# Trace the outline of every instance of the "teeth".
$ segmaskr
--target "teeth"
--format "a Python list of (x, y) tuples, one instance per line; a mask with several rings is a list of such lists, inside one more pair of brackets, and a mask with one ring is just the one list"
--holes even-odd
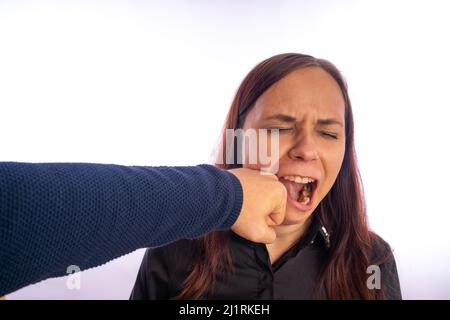
[(305, 196), (302, 202), (301, 203), (305, 205), (310, 201), (310, 198), (306, 196)]
[(310, 178), (310, 177), (292, 176), (285, 176), (284, 179), (297, 183), (307, 184), (308, 183), (314, 182), (314, 179)]
[(294, 181), (297, 183), (303, 183), (303, 179), (301, 177), (297, 176), (297, 178), (296, 176)]

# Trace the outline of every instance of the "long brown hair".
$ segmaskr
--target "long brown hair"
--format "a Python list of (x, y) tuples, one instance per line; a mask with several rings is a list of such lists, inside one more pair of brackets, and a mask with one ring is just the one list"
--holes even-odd
[[(368, 229), (364, 196), (354, 146), (354, 127), (351, 103), (348, 94), (346, 82), (337, 68), (329, 61), (297, 53), (287, 53), (274, 56), (261, 62), (245, 77), (237, 91), (228, 114), (223, 133), (221, 149), (225, 147), (225, 129), (239, 129), (243, 124), (245, 117), (258, 99), (269, 87), (294, 70), (307, 67), (319, 67), (329, 73), (339, 85), (345, 101), (345, 130), (346, 140), (345, 153), (341, 169), (333, 186), (314, 212), (330, 233), (330, 246), (324, 266), (320, 273), (317, 289), (322, 287), (326, 295), (320, 298), (337, 299), (373, 299), (382, 298), (383, 294), (382, 290), (368, 290), (366, 283), (367, 276), (366, 269), (371, 263), (371, 253), (374, 241), (377, 236)], [(222, 271), (231, 270), (232, 263), (227, 244), (228, 232), (213, 232), (193, 241), (194, 249), (193, 268), (186, 280), (184, 288), (176, 298), (182, 299), (199, 299), (213, 291), (217, 274)], [(215, 164), (227, 170), (239, 166), (236, 160), (234, 165)], [(225, 163), (225, 150), (221, 150), (224, 158), (221, 163)]]

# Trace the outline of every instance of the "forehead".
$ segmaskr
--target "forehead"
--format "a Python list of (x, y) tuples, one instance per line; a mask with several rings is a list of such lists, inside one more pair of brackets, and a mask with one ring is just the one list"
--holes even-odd
[(345, 110), (345, 102), (340, 87), (331, 75), (322, 69), (317, 67), (309, 67), (307, 68), (302, 68), (292, 72), (274, 84), (259, 97), (255, 104), (253, 112), (255, 117), (259, 118), (282, 112), (293, 116), (298, 117), (307, 113), (314, 113), (320, 116), (334, 116), (344, 120)]

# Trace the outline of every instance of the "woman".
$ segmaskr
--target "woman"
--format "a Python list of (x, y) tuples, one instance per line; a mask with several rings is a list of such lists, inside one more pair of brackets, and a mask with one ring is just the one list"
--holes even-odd
[[(231, 232), (214, 232), (195, 240), (183, 240), (146, 252), (131, 298), (136, 299), (386, 299), (402, 299), (394, 257), (388, 244), (368, 229), (364, 199), (355, 153), (352, 109), (345, 81), (335, 66), (328, 61), (305, 55), (292, 53), (274, 56), (258, 64), (244, 79), (237, 92), (228, 115), (225, 129), (279, 129), (279, 156), (277, 176), (288, 190), (288, 201), (284, 223), (276, 227), (277, 239), (269, 245), (252, 243)], [(244, 167), (258, 168), (262, 166), (244, 163)], [(226, 169), (238, 166), (234, 165), (223, 165)]]

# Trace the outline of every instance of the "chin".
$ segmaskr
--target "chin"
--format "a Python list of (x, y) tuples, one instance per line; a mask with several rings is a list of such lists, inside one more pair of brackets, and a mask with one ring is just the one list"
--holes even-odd
[(315, 209), (315, 208), (311, 210), (305, 211), (301, 211), (296, 208), (291, 206), (290, 207), (289, 203), (286, 209), (286, 213), (285, 218), (282, 224), (283, 225), (293, 225), (303, 223), (307, 221), (310, 216), (311, 216)]

